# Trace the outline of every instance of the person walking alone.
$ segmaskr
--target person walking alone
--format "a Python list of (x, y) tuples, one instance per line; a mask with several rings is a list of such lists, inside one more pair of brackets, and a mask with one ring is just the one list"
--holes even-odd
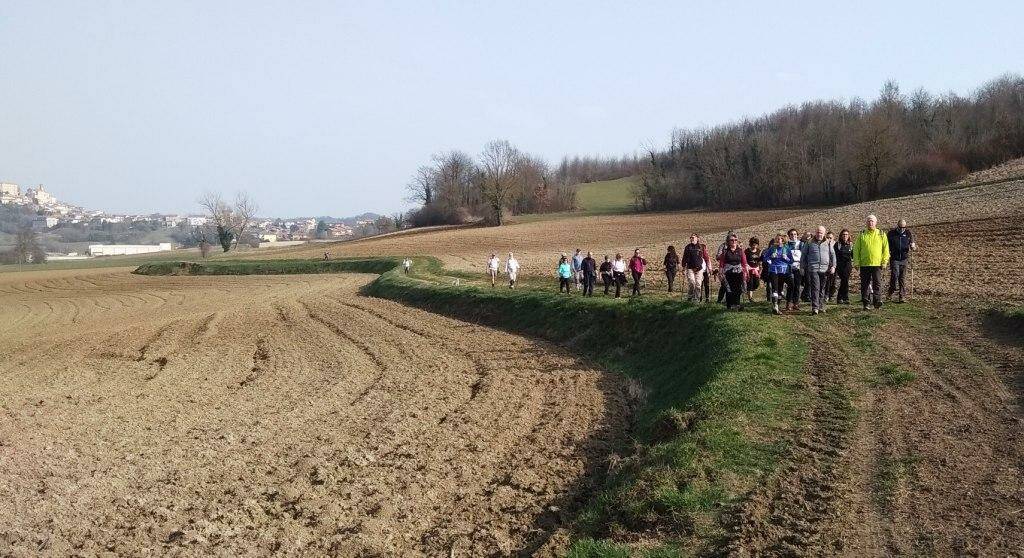
[(499, 270), (500, 260), (493, 252), (488, 260), (487, 268), (488, 266), (488, 273), (490, 277), (492, 288), (496, 286), (496, 282)]
[(617, 253), (615, 259), (612, 263), (612, 268), (613, 278), (615, 285), (615, 298), (620, 298), (621, 287), (626, 284), (627, 280), (625, 274), (627, 268), (627, 264), (625, 260), (623, 260), (621, 253)]
[(687, 283), (687, 297), (689, 301), (702, 300), (702, 286), (705, 274), (705, 260), (706, 254), (699, 242), (699, 236), (695, 233), (690, 236), (690, 241), (683, 249), (682, 263)]
[(504, 271), (508, 277), (510, 289), (514, 289), (520, 267), (519, 262), (514, 257), (513, 253), (509, 252), (504, 268)]
[(597, 276), (597, 264), (592, 253), (588, 251), (586, 256), (582, 261), (581, 266), (581, 270), (583, 285), (583, 295), (589, 297), (593, 296), (593, 291)]
[(570, 281), (573, 277), (573, 272), (566, 256), (562, 255), (560, 258), (557, 270), (557, 276), (559, 280), (559, 292), (561, 293), (563, 289), (567, 295), (571, 294), (570, 287)]
[(632, 296), (640, 296), (641, 280), (646, 268), (647, 263), (646, 259), (641, 256), (641, 252), (639, 248), (636, 248), (632, 257), (630, 258), (628, 266), (632, 276), (633, 281)]
[(768, 248), (764, 251), (762, 258), (767, 268), (768, 273), (767, 280), (773, 313), (777, 315), (781, 314), (779, 307), (779, 301), (782, 297), (784, 288), (788, 288), (792, 275), (790, 271), (790, 266), (793, 260), (789, 245), (786, 241), (786, 236), (780, 231), (772, 240)]
[(853, 266), (853, 245), (851, 233), (846, 228), (840, 232), (834, 248), (836, 256), (836, 269), (835, 276), (838, 282), (835, 300), (837, 304), (849, 304), (849, 283)]
[(881, 288), (881, 269), (887, 265), (890, 255), (887, 235), (881, 232), (877, 227), (877, 216), (869, 215), (866, 220), (866, 228), (858, 236), (853, 248), (853, 264), (860, 269), (862, 308), (867, 311), (872, 303), (875, 309), (882, 307)]
[(604, 288), (604, 294), (609, 295), (609, 289), (613, 280), (612, 264), (608, 257), (610, 256), (605, 255), (599, 269)]
[(801, 266), (808, 279), (809, 297), (813, 315), (825, 312), (826, 302), (826, 283), (827, 275), (834, 272), (836, 257), (833, 247), (826, 237), (827, 231), (824, 226), (819, 226), (813, 238), (806, 246), (803, 252)]
[(668, 292), (673, 292), (674, 279), (675, 280), (680, 262), (680, 258), (674, 245), (669, 245), (663, 263), (668, 286)]
[(734, 309), (739, 310), (743, 309), (741, 302), (748, 274), (748, 267), (744, 249), (740, 247), (737, 236), (733, 234), (726, 239), (727, 248), (721, 252), (718, 262), (722, 280), (726, 290), (726, 307), (730, 310)]
[(889, 255), (890, 276), (887, 299), (891, 301), (894, 294), (898, 289), (898, 303), (903, 303), (905, 294), (905, 276), (911, 251), (917, 249), (912, 233), (907, 227), (906, 219), (900, 219), (896, 227), (890, 230), (887, 235)]

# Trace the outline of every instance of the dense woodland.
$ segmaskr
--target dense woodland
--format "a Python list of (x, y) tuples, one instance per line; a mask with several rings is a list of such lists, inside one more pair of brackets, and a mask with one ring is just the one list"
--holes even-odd
[(502, 140), (491, 141), (477, 158), (459, 150), (436, 154), (430, 163), (419, 168), (409, 186), (410, 199), (423, 205), (406, 216), (409, 226), (460, 223), (480, 217), (499, 225), (508, 214), (539, 213), (575, 209), (575, 184), (633, 176), (640, 177), (634, 192), (636, 210), (794, 206), (853, 202), (901, 194), (956, 180), (961, 175), (1024, 156), (1024, 77), (1010, 74), (989, 82), (967, 97), (954, 94), (934, 95), (920, 89), (905, 95), (894, 82), (886, 83), (875, 101), (816, 101), (783, 108), (764, 116), (709, 128), (674, 130), (668, 149), (651, 149), (645, 157), (564, 157), (557, 167)]
[(960, 176), (1024, 155), (1024, 77), (1009, 75), (991, 81), (966, 98), (952, 93), (937, 96), (920, 89), (907, 96), (892, 81), (884, 85), (878, 98), (870, 103), (856, 99), (849, 102), (819, 101), (786, 107), (765, 116), (705, 129), (674, 130), (667, 150), (649, 152), (635, 194), (638, 210), (655, 210), (700, 207), (721, 208), (843, 203), (896, 195), (955, 180)]

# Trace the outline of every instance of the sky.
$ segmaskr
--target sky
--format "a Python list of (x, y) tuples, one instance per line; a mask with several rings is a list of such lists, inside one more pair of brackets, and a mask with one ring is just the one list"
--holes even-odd
[(620, 155), (667, 144), (672, 129), (719, 124), (813, 99), (874, 98), (885, 80), (894, 79), (902, 88), (966, 94), (1004, 72), (1024, 73), (1024, 2), (784, 2), (598, 2), (188, 1), (1, 1), (0, 6), (0, 180), (30, 186), (41, 183), (63, 200), (112, 212), (199, 212), (197, 201), (204, 192), (250, 192), (267, 216), (352, 215), (367, 211), (387, 213), (407, 208), (405, 186), (417, 168), (437, 152), (458, 148), (476, 156), (488, 140), (502, 138), (555, 163), (565, 154)]

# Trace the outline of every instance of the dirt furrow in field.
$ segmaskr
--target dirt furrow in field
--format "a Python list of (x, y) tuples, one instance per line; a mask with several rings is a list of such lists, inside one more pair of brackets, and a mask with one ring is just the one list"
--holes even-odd
[(569, 516), (624, 436), (629, 404), (623, 379), (597, 370), (553, 346), (355, 294), (370, 276), (141, 278), (109, 271), (104, 274), (55, 272), (21, 276), (0, 294), (0, 305), (21, 321), (0, 342), (0, 492), (11, 497), (0, 505), (0, 554), (181, 554), (185, 555), (294, 554), (444, 556), (510, 555), (541, 549)]

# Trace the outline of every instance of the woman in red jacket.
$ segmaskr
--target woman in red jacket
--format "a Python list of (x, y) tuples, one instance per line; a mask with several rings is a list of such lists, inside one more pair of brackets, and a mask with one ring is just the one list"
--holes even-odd
[(742, 310), (741, 299), (748, 276), (748, 267), (745, 252), (739, 245), (738, 238), (735, 234), (730, 234), (727, 239), (725, 249), (720, 253), (718, 261), (726, 291), (726, 303), (727, 309), (733, 309)]
[(647, 264), (646, 260), (641, 255), (638, 247), (629, 261), (628, 266), (633, 278), (633, 284), (632, 295), (640, 295), (640, 282)]

